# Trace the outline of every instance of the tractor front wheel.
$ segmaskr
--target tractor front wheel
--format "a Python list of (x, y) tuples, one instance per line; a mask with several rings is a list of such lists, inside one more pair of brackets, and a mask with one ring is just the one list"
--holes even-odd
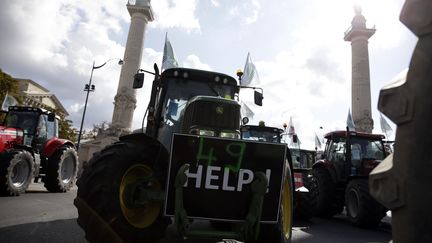
[(316, 212), (317, 216), (326, 217), (332, 217), (343, 210), (343, 200), (338, 200), (336, 193), (336, 186), (331, 177), (329, 172), (325, 168), (320, 167), (312, 169), (313, 175), (316, 180), (318, 187), (318, 197), (317, 201)]
[(293, 215), (295, 219), (308, 220), (313, 217), (315, 213), (317, 205), (319, 192), (318, 191), (318, 185), (316, 179), (312, 176), (307, 174), (303, 176), (304, 185), (310, 192), (294, 192), (294, 213)]
[(346, 189), (345, 197), (346, 207), (347, 216), (350, 222), (359, 227), (373, 228), (377, 227), (381, 220), (385, 215), (387, 210), (374, 199), (373, 199), (369, 193), (368, 183), (367, 179), (355, 179), (350, 181)]
[(287, 168), (287, 175), (283, 184), (282, 192), (282, 196), (280, 206), (279, 219), (277, 224), (261, 224), (259, 237), (257, 242), (261, 242), (286, 243), (291, 242), (292, 230), (293, 208), (293, 193), (292, 188), (293, 188), (291, 175), (290, 168)]
[(156, 148), (150, 149), (144, 142), (137, 140), (123, 140), (107, 147), (92, 158), (77, 181), (78, 193), (74, 203), (78, 210), (78, 224), (85, 230), (86, 238), (89, 242), (134, 242), (151, 243), (156, 242), (164, 236), (169, 219), (162, 217), (163, 202), (148, 200), (143, 204), (139, 205), (129, 203), (141, 195), (130, 194), (129, 187), (140, 180), (140, 188), (151, 193), (162, 193), (165, 186), (166, 170), (155, 169), (155, 159), (159, 155)]
[(44, 183), (46, 189), (51, 192), (65, 192), (69, 190), (73, 186), (76, 179), (78, 166), (78, 157), (75, 149), (70, 146), (62, 146), (49, 158), (46, 170), (46, 175), (42, 179)]
[(0, 160), (0, 196), (17, 196), (25, 192), (32, 180), (34, 175), (34, 169), (35, 171), (33, 156), (27, 151), (23, 150), (19, 151), (18, 150), (14, 150), (9, 152), (3, 153)]

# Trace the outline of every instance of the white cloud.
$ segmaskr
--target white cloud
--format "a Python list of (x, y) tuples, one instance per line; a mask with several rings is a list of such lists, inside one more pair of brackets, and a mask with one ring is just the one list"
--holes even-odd
[(216, 7), (219, 7), (220, 5), (219, 1), (217, 0), (211, 0), (211, 4)]
[(189, 55), (188, 55), (184, 61), (182, 67), (198, 69), (206, 70), (210, 71), (212, 70), (209, 65), (205, 64), (200, 61), (199, 57), (193, 54)]
[(260, 3), (256, 0), (248, 0), (246, 1), (242, 1), (242, 2), (235, 5), (229, 9), (229, 15), (233, 17), (240, 18), (243, 24), (250, 24), (255, 23), (258, 19), (261, 7)]
[(197, 17), (195, 12), (198, 1), (196, 0), (160, 0), (156, 1), (152, 1), (152, 7), (156, 16), (156, 20), (149, 26), (152, 28), (179, 28), (184, 29), (187, 31), (200, 31), (200, 23)]

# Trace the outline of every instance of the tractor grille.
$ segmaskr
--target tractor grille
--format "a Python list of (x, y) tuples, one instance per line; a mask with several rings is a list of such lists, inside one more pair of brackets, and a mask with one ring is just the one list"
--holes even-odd
[(212, 97), (197, 97), (190, 101), (185, 110), (183, 123), (182, 126), (182, 132), (187, 133), (192, 128), (209, 128), (216, 131), (227, 130), (239, 130), (240, 118), (240, 105), (236, 101)]

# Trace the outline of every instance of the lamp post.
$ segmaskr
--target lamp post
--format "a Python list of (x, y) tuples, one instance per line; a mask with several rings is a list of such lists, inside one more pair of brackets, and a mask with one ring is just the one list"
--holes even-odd
[(80, 147), (80, 144), (82, 133), (83, 126), (85, 117), (86, 111), (89, 95), (90, 92), (94, 92), (95, 90), (95, 85), (92, 85), (92, 79), (93, 73), (95, 69), (98, 69), (104, 66), (109, 62), (113, 60), (119, 60), (117, 64), (121, 65), (125, 62), (122, 59), (118, 58), (111, 58), (102, 64), (98, 66), (95, 66), (95, 61), (93, 61), (93, 64), (90, 77), (89, 82), (88, 84), (85, 84), (84, 91), (87, 92), (85, 101), (83, 113), (78, 136), (77, 145), (77, 149), (81, 148)]

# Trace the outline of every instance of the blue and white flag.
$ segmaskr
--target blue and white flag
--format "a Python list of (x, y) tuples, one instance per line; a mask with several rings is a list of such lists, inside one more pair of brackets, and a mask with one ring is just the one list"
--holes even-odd
[(381, 113), (380, 114), (380, 123), (382, 132), (385, 134), (387, 139), (389, 139), (389, 138), (392, 134), (393, 133), (393, 129), (391, 127), (387, 122), (385, 118), (383, 117)]
[(293, 124), (292, 117), (290, 117), (290, 119), (288, 127), (288, 135), (291, 136), (296, 135), (295, 129)]
[(349, 131), (356, 131), (355, 125), (351, 114), (350, 109), (349, 109), (348, 113), (347, 122), (347, 126)]
[(251, 59), (250, 54), (251, 53), (248, 53), (244, 69), (244, 73), (242, 77), (240, 85), (245, 85), (245, 86), (253, 84), (253, 85), (257, 85), (260, 83), (258, 73), (256, 68)]
[(249, 117), (247, 118), (253, 119), (254, 115), (254, 112), (248, 107), (250, 106), (248, 106), (242, 101), (240, 102), (241, 106), (241, 110), (240, 110), (242, 118), (243, 117)]
[(14, 106), (18, 104), (18, 101), (12, 96), (7, 93), (6, 94), (1, 107), (1, 110), (6, 111), (8, 111), (8, 107), (10, 106)]
[(321, 149), (322, 145), (322, 144), (319, 138), (315, 132), (315, 148), (317, 149)]
[(167, 37), (167, 33), (166, 35), (164, 47), (163, 57), (162, 64), (162, 71), (167, 69), (172, 68), (178, 67), (178, 63), (175, 58), (174, 52), (171, 44)]

